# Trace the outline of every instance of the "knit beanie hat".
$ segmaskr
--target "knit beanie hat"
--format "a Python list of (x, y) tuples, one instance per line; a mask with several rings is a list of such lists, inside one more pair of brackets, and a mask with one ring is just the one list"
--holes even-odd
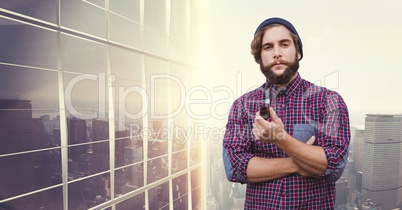
[(262, 29), (266, 26), (273, 24), (279, 24), (284, 26), (294, 34), (298, 36), (298, 42), (300, 53), (301, 56), (299, 60), (301, 60), (303, 56), (302, 42), (296, 30), (292, 24), (288, 21), (284, 19), (275, 17), (273, 18), (271, 18), (267, 19), (260, 24), (256, 30), (254, 34), (254, 36)]

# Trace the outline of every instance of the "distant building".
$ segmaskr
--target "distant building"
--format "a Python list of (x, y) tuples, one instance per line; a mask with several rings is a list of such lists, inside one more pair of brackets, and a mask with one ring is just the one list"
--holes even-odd
[[(43, 149), (45, 146), (45, 139), (44, 126), (41, 120), (32, 118), (32, 106), (30, 100), (4, 99), (0, 99), (0, 155), (6, 155), (5, 157), (0, 158), (0, 198), (5, 198), (14, 196), (34, 190), (36, 190), (46, 185), (49, 180), (44, 176), (46, 172), (43, 167), (43, 153), (35, 152), (19, 155), (21, 156), (14, 155), (6, 156), (8, 154), (18, 152), (24, 152), (35, 149)], [(17, 209), (19, 204), (17, 202), (16, 207)]]
[(402, 155), (402, 115), (367, 115), (365, 122), (364, 143), (362, 191), (366, 198), (377, 205), (381, 209), (393, 209), (402, 206)]
[(364, 143), (364, 130), (360, 130), (358, 129), (355, 134), (354, 137), (353, 156), (353, 158), (355, 166), (356, 171), (362, 171), (363, 165), (363, 161)]
[(338, 180), (336, 183), (336, 197), (335, 206), (339, 206), (343, 204), (347, 204), (348, 203), (347, 198), (349, 191), (348, 181), (345, 179), (341, 179), (343, 180)]
[(95, 160), (90, 163), (94, 165), (94, 168), (97, 173), (98, 172), (105, 171), (109, 169), (109, 143), (108, 141), (104, 142), (98, 142), (96, 141), (108, 140), (109, 138), (109, 124), (108, 120), (100, 119), (94, 119), (92, 122), (92, 140), (94, 143), (92, 144), (94, 159)]

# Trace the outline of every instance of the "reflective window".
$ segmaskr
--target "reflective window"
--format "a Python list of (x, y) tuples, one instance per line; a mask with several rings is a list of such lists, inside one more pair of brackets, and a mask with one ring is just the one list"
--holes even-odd
[(106, 14), (104, 9), (97, 7), (97, 5), (92, 4), (92, 1), (97, 3), (101, 2), (92, 0), (90, 1), (71, 0), (69, 1), (60, 1), (61, 7), (61, 14), (60, 21), (62, 26), (101, 38), (106, 38)]
[[(32, 152), (23, 154), (0, 157), (0, 168), (2, 168), (2, 172), (0, 174), (0, 191), (1, 199), (9, 198), (15, 196), (44, 188), (61, 183), (61, 179), (56, 178), (61, 175), (61, 157), (60, 149), (53, 149), (53, 150), (38, 152)], [(1, 145), (4, 145), (3, 141)]]
[(116, 111), (115, 114), (115, 130), (122, 132), (121, 135), (125, 135), (124, 134), (132, 136), (133, 140), (143, 140), (143, 132), (142, 119), (147, 113), (148, 108), (147, 105), (149, 99), (145, 91), (142, 87), (141, 82), (118, 79), (117, 78), (113, 84), (115, 95), (115, 104), (114, 106)]
[(179, 177), (172, 180), (173, 196), (173, 204), (174, 208), (172, 209), (188, 209), (188, 178), (187, 174), (184, 174)]
[(5, 65), (0, 65), (0, 99), (0, 134), (3, 140), (0, 149), (0, 154), (12, 153), (57, 146), (61, 144), (58, 136), (60, 124), (59, 115), (59, 105), (58, 101), (59, 95), (57, 89), (57, 72), (30, 69)]
[(192, 202), (192, 209), (200, 209), (202, 205), (201, 201), (202, 201), (201, 197), (203, 196), (202, 193), (202, 188), (200, 183), (202, 183), (202, 179), (201, 178), (202, 176), (201, 169), (197, 169), (190, 172), (191, 180), (191, 184)]
[(0, 17), (0, 47), (0, 62), (44, 68), (53, 69), (57, 69), (57, 34), (56, 32), (36, 27), (19, 22), (3, 18)]
[(119, 210), (124, 210), (128, 209), (133, 208), (134, 205), (137, 210), (145, 209), (145, 195), (146, 194), (142, 193), (135, 196), (117, 204), (116, 205), (116, 209)]
[(201, 158), (202, 154), (201, 156), (202, 149), (201, 151), (201, 146), (197, 146), (199, 147), (192, 147), (190, 153), (191, 151), (190, 160), (190, 165), (195, 165), (199, 163), (201, 163)]
[(82, 73), (97, 75), (101, 73), (106, 73), (107, 65), (107, 46), (102, 44), (83, 39), (73, 36), (62, 34), (61, 37), (61, 45), (62, 67), (63, 71)]
[(169, 183), (167, 182), (156, 187), (151, 189), (148, 191), (149, 201), (149, 209), (169, 209)]
[(105, 0), (82, 0), (82, 1), (94, 4), (94, 5), (104, 8), (105, 6)]
[(148, 161), (147, 176), (147, 183), (149, 184), (168, 176), (168, 165), (169, 167), (168, 156), (166, 155), (160, 157), (154, 158)]
[(0, 208), (3, 209), (63, 209), (63, 198), (62, 187), (55, 187), (57, 188), (53, 188), (33, 194), (20, 198), (6, 202), (2, 203), (0, 203)]
[(115, 171), (115, 192), (116, 196), (128, 193), (141, 187), (144, 186), (144, 166), (142, 161), (141, 163), (137, 163), (131, 166), (126, 167), (119, 169)]
[(112, 75), (116, 77), (116, 78), (135, 81), (142, 81), (142, 58), (141, 54), (122, 49), (115, 47), (111, 47), (111, 59)]
[[(162, 56), (167, 56), (167, 45), (166, 22), (166, 12), (161, 5), (165, 1), (145, 1), (145, 8), (144, 21), (145, 25), (144, 30), (144, 50), (149, 52), (155, 54)], [(161, 3), (156, 2), (162, 2)]]
[(127, 1), (110, 1), (109, 3), (110, 11), (119, 15), (125, 18), (132, 20), (136, 22), (140, 22), (140, 0), (131, 0)]
[(58, 3), (57, 5), (58, 0), (26, 0), (22, 1), (0, 1), (0, 8), (2, 8), (18, 13), (32, 17), (38, 19), (52, 23), (57, 24), (57, 10), (56, 10)]
[(183, 170), (187, 168), (187, 150), (182, 151), (178, 152), (172, 154), (172, 169), (171, 167), (172, 173), (174, 173)]
[(99, 76), (95, 75), (88, 75), (67, 73), (63, 73), (65, 90), (64, 88), (66, 110), (68, 118), (77, 118), (86, 120), (98, 118), (103, 119), (107, 118), (108, 114), (108, 91), (105, 74), (101, 73), (100, 72)]
[(69, 179), (76, 179), (80, 178), (97, 173), (105, 171), (110, 169), (109, 164), (109, 142), (107, 141), (105, 142), (101, 142), (90, 144), (79, 145), (69, 146), (68, 149), (68, 163)]
[(202, 146), (190, 142), (194, 139), (192, 121), (184, 107), (185, 91), (193, 82), (189, 80), (194, 72), (188, 70), (192, 64), (188, 54), (189, 22), (187, 14), (191, 14), (186, 1), (133, 0), (117, 1), (93, 0), (43, 1), (28, 1), (0, 2), (0, 121), (0, 209), (133, 209), (187, 209), (191, 201), (195, 207), (200, 206), (202, 196), (194, 191), (201, 191), (200, 183), (189, 194), (189, 172), (194, 177), (194, 169), (201, 168), (199, 152)]
[(189, 36), (188, 38), (189, 33), (187, 33), (188, 29), (187, 17), (186, 8), (186, 3), (178, 0), (171, 0), (171, 5), (170, 30), (169, 37), (170, 37), (169, 42), (169, 55), (172, 59), (185, 62), (188, 53), (186, 48)]
[[(71, 183), (68, 184), (68, 197), (69, 195), (68, 204), (68, 209), (88, 209), (94, 207), (107, 201), (110, 196), (110, 177), (108, 173), (89, 178)], [(69, 179), (75, 179), (80, 175), (75, 174), (69, 174)]]
[(165, 8), (164, 1), (145, 1), (145, 12), (144, 16), (145, 26), (151, 27), (152, 28), (162, 33), (165, 33), (166, 27), (166, 12)]
[(142, 47), (141, 36), (141, 27), (139, 23), (122, 17), (112, 13), (110, 13), (110, 29), (111, 31), (109, 35), (110, 35), (110, 40), (118, 43), (139, 49), (143, 48)]

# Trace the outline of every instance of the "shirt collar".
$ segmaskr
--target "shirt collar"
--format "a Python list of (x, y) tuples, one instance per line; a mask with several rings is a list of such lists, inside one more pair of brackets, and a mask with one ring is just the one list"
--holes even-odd
[(272, 96), (272, 97), (276, 97), (279, 93), (285, 94), (287, 96), (293, 95), (293, 94), (298, 88), (302, 82), (302, 79), (299, 73), (297, 73), (297, 75), (295, 79), (291, 82), (284, 88), (280, 88), (272, 84), (268, 81), (266, 81), (266, 82), (263, 86), (264, 89), (269, 88), (271, 88), (270, 89)]

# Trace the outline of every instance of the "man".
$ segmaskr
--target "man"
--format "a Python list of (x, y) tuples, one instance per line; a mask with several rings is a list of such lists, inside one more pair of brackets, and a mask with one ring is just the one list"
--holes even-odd
[[(279, 18), (271, 18), (262, 22), (255, 32), (254, 39), (251, 44), (251, 50), (255, 60), (260, 66), (261, 72), (266, 76), (266, 82), (260, 87), (243, 95), (235, 101), (230, 110), (223, 143), (223, 154), (228, 180), (235, 182), (246, 183), (247, 187), (245, 205), (245, 209), (334, 209), (335, 193), (335, 181), (341, 176), (347, 158), (350, 133), (348, 111), (343, 99), (338, 93), (315, 85), (301, 78), (298, 72), (299, 62), (303, 56), (302, 43), (294, 26), (286, 20)], [(270, 107), (270, 117), (267, 121), (261, 117), (259, 111), (269, 101)]]

